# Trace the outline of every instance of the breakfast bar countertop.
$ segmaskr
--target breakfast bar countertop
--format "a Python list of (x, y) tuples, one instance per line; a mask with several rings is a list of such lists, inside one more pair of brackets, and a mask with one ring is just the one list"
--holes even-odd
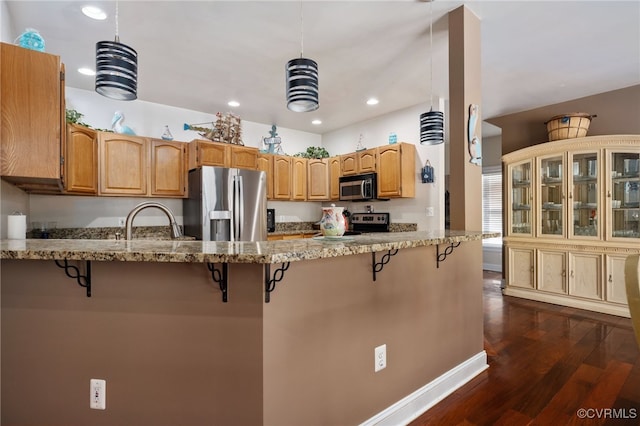
[(433, 245), (449, 244), (499, 236), (495, 233), (484, 233), (480, 231), (453, 231), (438, 230), (428, 231), (365, 234), (332, 240), (321, 238), (252, 242), (230, 242), (159, 240), (113, 240), (47, 239), (0, 240), (0, 259), (49, 260), (56, 259), (102, 261), (211, 263), (251, 263), (266, 264), (318, 259)]

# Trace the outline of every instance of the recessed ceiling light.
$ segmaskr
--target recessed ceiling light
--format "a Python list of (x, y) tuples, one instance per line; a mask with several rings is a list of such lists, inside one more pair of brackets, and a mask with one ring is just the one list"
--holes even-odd
[(83, 14), (93, 19), (100, 20), (104, 20), (107, 18), (107, 14), (101, 9), (97, 7), (93, 6), (84, 6), (82, 9)]
[(312, 121), (312, 124), (317, 125), (318, 125), (322, 124), (322, 121), (318, 119), (316, 119)]
[(369, 98), (366, 103), (369, 105), (375, 105), (379, 103), (378, 99), (374, 98)]
[(78, 68), (78, 72), (81, 74), (89, 76), (95, 76), (95, 74), (96, 74), (94, 70), (86, 67), (80, 67), (82, 68)]
[(236, 101), (232, 101), (234, 100), (228, 102), (228, 106), (232, 107), (236, 107), (240, 106), (240, 103)]

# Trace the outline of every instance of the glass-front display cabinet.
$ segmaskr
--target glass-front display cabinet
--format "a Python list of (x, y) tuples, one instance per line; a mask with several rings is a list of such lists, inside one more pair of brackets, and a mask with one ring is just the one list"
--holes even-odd
[(532, 204), (533, 200), (532, 179), (532, 161), (529, 161), (513, 165), (508, 168), (508, 172), (510, 185), (510, 198), (509, 233), (517, 235), (532, 235)]
[(608, 152), (610, 160), (610, 168), (609, 172), (611, 177), (610, 186), (607, 191), (608, 205), (608, 213), (611, 218), (609, 222), (608, 237), (614, 239), (622, 238), (626, 239), (635, 238), (640, 238), (640, 148), (637, 152), (630, 151), (624, 152), (612, 151)]
[(569, 163), (571, 166), (571, 175), (569, 185), (569, 207), (570, 219), (568, 223), (573, 224), (569, 226), (570, 233), (569, 237), (588, 238), (600, 238), (601, 208), (599, 203), (601, 187), (599, 184), (599, 169), (601, 164), (598, 151), (593, 152), (575, 153), (570, 153)]
[(564, 193), (564, 155), (555, 156), (540, 158), (539, 163), (540, 168), (539, 181), (540, 196), (538, 220), (538, 235), (551, 236), (564, 236), (564, 202), (565, 198)]

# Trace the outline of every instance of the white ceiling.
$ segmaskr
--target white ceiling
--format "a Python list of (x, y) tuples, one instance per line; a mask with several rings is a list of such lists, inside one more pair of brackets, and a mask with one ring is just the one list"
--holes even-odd
[[(234, 98), (242, 104), (234, 110), (242, 119), (317, 133), (323, 133), (410, 106), (430, 102), (430, 59), (429, 24), (431, 7), (433, 15), (433, 95), (448, 99), (448, 12), (464, 4), (481, 19), (482, 43), (482, 114), (485, 119), (640, 84), (640, 1), (451, 1), (447, 0), (423, 1), (123, 1), (119, 3), (119, 40), (137, 50), (139, 57), (138, 99), (210, 113), (231, 111), (226, 102)], [(5, 1), (15, 38), (27, 28), (37, 29), (46, 41), (46, 52), (60, 55), (67, 68), (66, 85), (93, 91), (94, 80), (74, 71), (81, 66), (95, 67), (95, 42), (115, 39), (115, 1)], [(297, 114), (286, 109), (284, 68), (287, 61), (301, 55), (301, 6), (303, 21), (304, 56), (318, 61), (320, 76), (320, 109), (314, 112)], [(106, 21), (93, 21), (79, 11), (86, 3), (100, 6), (110, 14)], [(381, 100), (377, 106), (366, 106), (365, 101), (373, 95)], [(311, 124), (312, 118), (324, 121), (319, 127)]]

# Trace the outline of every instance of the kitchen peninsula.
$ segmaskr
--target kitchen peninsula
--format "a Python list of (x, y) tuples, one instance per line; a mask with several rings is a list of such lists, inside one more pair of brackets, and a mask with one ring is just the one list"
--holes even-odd
[[(17, 424), (264, 425), (403, 423), (487, 367), (483, 343), (481, 240), (495, 235), (464, 231), (426, 231), (359, 235), (336, 241), (307, 239), (260, 242), (228, 242), (121, 240), (4, 240), (0, 243), (2, 263), (2, 342), (3, 424)], [(107, 410), (89, 410), (87, 400), (88, 383), (91, 378), (105, 379), (108, 385)], [(228, 302), (224, 302), (207, 264), (228, 265)], [(65, 260), (79, 268), (78, 274), (91, 274), (91, 298), (60, 267)], [(374, 348), (386, 344), (387, 366), (374, 373)], [(265, 304), (265, 278), (274, 280), (269, 302)], [(34, 403), (29, 396), (36, 386), (47, 396)]]

